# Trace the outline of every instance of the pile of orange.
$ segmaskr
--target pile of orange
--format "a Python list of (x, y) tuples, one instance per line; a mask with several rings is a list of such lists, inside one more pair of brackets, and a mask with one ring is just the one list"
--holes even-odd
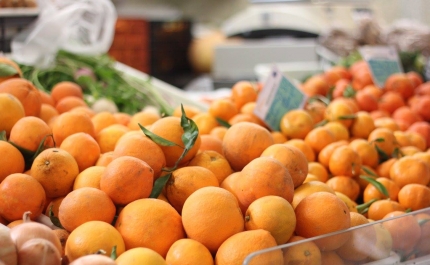
[[(254, 112), (258, 95), (263, 88), (248, 81), (239, 81), (233, 86), (229, 97), (211, 101), (207, 112), (184, 105), (184, 114), (198, 126), (199, 134), (194, 145), (173, 170), (184, 149), (180, 105), (170, 117), (148, 110), (133, 114), (103, 112), (95, 113), (84, 100), (81, 86), (68, 82), (57, 83), (48, 93), (39, 90), (30, 82), (15, 76), (0, 82), (0, 130), (5, 132), (0, 148), (0, 222), (10, 227), (19, 225), (24, 212), (31, 211), (31, 219), (39, 222), (42, 214), (51, 217), (58, 227), (57, 233), (63, 244), (63, 256), (75, 264), (84, 257), (95, 264), (242, 264), (249, 254), (256, 251), (331, 233), (420, 210), (430, 207), (430, 82), (426, 82), (416, 73), (390, 75), (383, 89), (374, 85), (367, 64), (359, 61), (350, 68), (334, 67), (310, 78), (299, 87), (310, 98), (304, 108), (288, 111), (282, 118), (279, 131), (271, 130)], [(276, 250), (254, 257), (251, 264), (358, 264), (385, 258), (394, 250), (404, 257), (416, 257), (430, 253), (428, 245), (430, 214), (421, 213), (356, 230), (296, 245), (285, 250)], [(158, 198), (148, 198), (156, 185), (167, 173), (171, 174)], [(174, 144), (167, 146), (158, 144), (142, 132), (141, 126)], [(89, 255), (99, 253), (108, 257), (114, 248), (117, 257), (114, 263)]]

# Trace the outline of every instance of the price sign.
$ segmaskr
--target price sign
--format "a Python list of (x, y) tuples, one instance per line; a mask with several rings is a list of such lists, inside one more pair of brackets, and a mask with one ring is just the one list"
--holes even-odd
[(358, 49), (363, 58), (369, 65), (374, 83), (381, 88), (383, 88), (386, 80), (389, 76), (395, 73), (402, 73), (403, 71), (397, 51), (394, 46), (365, 46)]
[(264, 121), (271, 130), (278, 131), (280, 130), (280, 122), (284, 114), (289, 111), (295, 109), (303, 108), (307, 99), (306, 95), (300, 90), (275, 67), (274, 67), (266, 81), (257, 99), (256, 106), (254, 110), (254, 114)]

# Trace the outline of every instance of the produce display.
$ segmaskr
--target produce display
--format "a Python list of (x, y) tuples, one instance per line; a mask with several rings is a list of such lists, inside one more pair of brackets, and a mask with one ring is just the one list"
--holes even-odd
[[(3, 58), (0, 62), (0, 207), (0, 264), (15, 265), (39, 264), (54, 265), (60, 264), (81, 265), (206, 264), (229, 265), (242, 264), (251, 253), (395, 217), (406, 216), (353, 232), (320, 239), (300, 245), (255, 256), (249, 264), (362, 264), (384, 259), (395, 253), (404, 261), (430, 254), (430, 213), (405, 215), (430, 208), (430, 82), (425, 82), (420, 74), (413, 72), (393, 74), (386, 81), (384, 87), (375, 87), (367, 63), (359, 59), (349, 67), (335, 66), (304, 81), (299, 88), (309, 97), (303, 109), (292, 109), (282, 116), (279, 132), (272, 130), (253, 113), (259, 93), (266, 87), (245, 80), (234, 83), (230, 97), (214, 99), (205, 112), (188, 105), (173, 106), (170, 113), (161, 108), (142, 109), (143, 105), (132, 110), (115, 112), (93, 110), (85, 99), (92, 85), (99, 86), (96, 80), (75, 79), (71, 80), (50, 79), (50, 89), (41, 88), (41, 73)], [(71, 76), (80, 66), (71, 69), (62, 65), (62, 76)], [(112, 71), (101, 67), (96, 69), (97, 74)]]

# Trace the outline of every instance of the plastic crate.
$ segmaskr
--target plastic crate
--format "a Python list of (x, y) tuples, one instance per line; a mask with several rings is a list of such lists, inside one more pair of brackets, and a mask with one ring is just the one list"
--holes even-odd
[[(316, 242), (322, 239), (340, 237), (338, 235), (354, 233), (355, 242), (360, 242), (356, 245), (362, 246), (357, 249), (365, 255), (370, 253), (371, 249), (374, 245), (365, 240), (370, 237), (365, 237), (377, 226), (382, 226), (386, 223), (395, 220), (401, 221), (402, 219), (421, 214), (426, 214), (430, 215), (430, 208), (426, 208), (421, 210), (415, 211), (396, 217), (389, 218), (350, 228), (346, 230), (336, 232), (320, 236), (282, 245), (276, 247), (265, 249), (252, 253), (245, 258), (243, 265), (247, 265), (256, 264), (252, 261), (257, 257), (260, 257), (274, 251), (280, 251), (284, 252), (293, 248), (309, 242)], [(413, 265), (411, 264), (419, 265), (430, 264), (430, 240), (426, 241), (422, 241), (420, 246), (417, 244), (411, 247), (411, 251), (405, 254), (392, 248), (385, 252), (386, 255), (381, 255), (379, 259), (373, 260), (369, 259), (358, 261), (352, 264), (369, 265), (386, 265), (390, 264)], [(405, 241), (406, 237), (397, 232), (396, 234), (390, 234), (393, 243), (397, 243)], [(423, 253), (418, 250), (425, 245), (429, 251)], [(283, 264), (288, 264), (285, 260)], [(414, 255), (410, 255), (412, 251)], [(346, 257), (345, 261), (349, 261)], [(384, 252), (379, 252), (380, 254)]]

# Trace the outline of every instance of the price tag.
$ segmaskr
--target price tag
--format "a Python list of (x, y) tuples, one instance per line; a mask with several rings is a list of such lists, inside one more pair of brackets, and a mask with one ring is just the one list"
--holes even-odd
[(374, 83), (381, 88), (383, 88), (386, 80), (389, 76), (395, 73), (402, 73), (403, 71), (397, 51), (395, 47), (391, 46), (364, 46), (358, 49), (363, 58), (369, 65)]
[(307, 100), (307, 96), (300, 90), (275, 67), (274, 67), (266, 81), (262, 90), (257, 99), (256, 106), (254, 110), (254, 114), (264, 121), (269, 128), (274, 131), (280, 131), (280, 122), (284, 114), (290, 110), (303, 108)]

